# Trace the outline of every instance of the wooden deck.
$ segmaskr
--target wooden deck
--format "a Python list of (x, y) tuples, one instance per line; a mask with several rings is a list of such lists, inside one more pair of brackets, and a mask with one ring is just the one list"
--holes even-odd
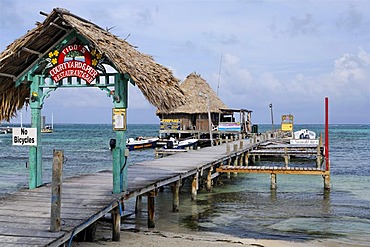
[(113, 209), (117, 210), (125, 200), (141, 195), (148, 195), (162, 186), (178, 184), (177, 182), (189, 177), (193, 179), (191, 194), (194, 194), (194, 179), (200, 176), (207, 176), (208, 182), (223, 172), (249, 172), (279, 174), (298, 174), (329, 175), (329, 173), (316, 168), (270, 167), (245, 166), (248, 155), (251, 151), (256, 152), (256, 148), (267, 140), (263, 138), (254, 142), (250, 140), (236, 141), (198, 150), (190, 150), (162, 158), (135, 164), (128, 167), (128, 191), (120, 194), (112, 194), (113, 184), (111, 171), (106, 171), (65, 179), (62, 186), (61, 232), (50, 232), (51, 186), (48, 184), (33, 190), (23, 189), (0, 200), (0, 246), (59, 246), (70, 241), (76, 234), (88, 227)]
[[(61, 232), (50, 232), (51, 188), (50, 184), (31, 190), (23, 189), (16, 193), (0, 200), (0, 246), (58, 246), (68, 241), (79, 232), (93, 223), (119, 205), (121, 201), (135, 196), (142, 195), (159, 187), (173, 183), (179, 180), (196, 174), (229, 158), (233, 153), (226, 154), (226, 144), (197, 150), (193, 150), (175, 155), (136, 164), (128, 168), (128, 192), (116, 195), (112, 194), (112, 172), (106, 171), (65, 179), (62, 186)], [(245, 149), (251, 148), (249, 141), (244, 141)], [(239, 140), (234, 142), (239, 144)]]

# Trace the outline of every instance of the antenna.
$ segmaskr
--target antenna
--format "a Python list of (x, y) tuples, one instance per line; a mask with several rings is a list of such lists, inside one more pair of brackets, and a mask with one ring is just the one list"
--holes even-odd
[(219, 70), (218, 80), (217, 93), (217, 97), (219, 92), (220, 77), (221, 73), (222, 61), (223, 53), (222, 51), (221, 56)]

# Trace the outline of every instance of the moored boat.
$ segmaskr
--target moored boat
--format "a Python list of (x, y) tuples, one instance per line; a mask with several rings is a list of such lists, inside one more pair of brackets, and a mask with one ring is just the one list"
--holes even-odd
[(171, 138), (163, 148), (166, 149), (183, 149), (193, 146), (197, 145), (198, 139), (187, 139), (180, 141), (178, 141), (173, 138)]
[(293, 134), (293, 139), (290, 139), (290, 144), (313, 145), (318, 145), (320, 140), (316, 139), (316, 133), (307, 129), (302, 129), (298, 131), (295, 131)]
[(298, 131), (295, 131), (294, 134), (294, 139), (316, 139), (316, 133), (307, 129), (302, 129)]
[(137, 150), (147, 148), (155, 148), (156, 146), (156, 144), (159, 139), (158, 137), (151, 138), (147, 138), (139, 137), (135, 139), (133, 138), (129, 138), (126, 142), (126, 146), (130, 151), (135, 150)]

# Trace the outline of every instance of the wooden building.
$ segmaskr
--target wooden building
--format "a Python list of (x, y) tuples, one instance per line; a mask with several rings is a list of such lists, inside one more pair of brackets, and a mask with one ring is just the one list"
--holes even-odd
[(208, 84), (199, 74), (191, 73), (182, 83), (180, 87), (185, 94), (186, 103), (168, 112), (157, 110), (157, 115), (159, 116), (161, 125), (160, 130), (160, 136), (163, 137), (173, 136), (182, 139), (192, 137), (200, 139), (209, 138), (211, 134), (214, 138), (225, 135), (247, 134), (251, 132), (251, 111), (244, 109), (231, 109), (226, 106)]

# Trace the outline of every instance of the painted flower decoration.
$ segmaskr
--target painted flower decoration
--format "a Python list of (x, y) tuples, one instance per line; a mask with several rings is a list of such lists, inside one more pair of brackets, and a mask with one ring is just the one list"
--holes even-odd
[(53, 65), (57, 64), (57, 59), (56, 58), (52, 58), (51, 62)]
[(95, 66), (99, 63), (98, 62), (97, 59), (93, 59), (92, 61), (92, 65)]

